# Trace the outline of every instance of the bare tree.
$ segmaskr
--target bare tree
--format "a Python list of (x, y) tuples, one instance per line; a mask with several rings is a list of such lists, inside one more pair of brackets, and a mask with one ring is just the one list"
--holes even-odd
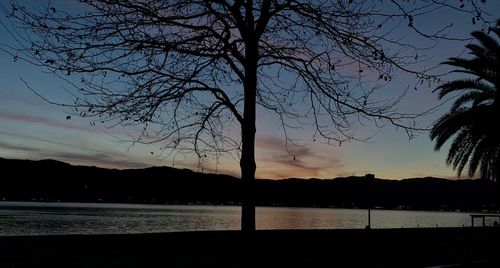
[[(82, 116), (88, 116), (104, 122), (142, 125), (144, 130), (137, 140), (143, 142), (162, 142), (162, 149), (193, 150), (201, 158), (216, 153), (237, 152), (240, 156), (241, 177), (243, 184), (241, 229), (247, 232), (255, 231), (255, 205), (254, 201), (256, 110), (258, 106), (279, 116), (284, 131), (301, 124), (311, 125), (315, 129), (314, 136), (339, 143), (357, 138), (352, 131), (356, 125), (370, 123), (377, 126), (392, 125), (405, 129), (410, 136), (421, 129), (415, 123), (416, 114), (398, 112), (394, 107), (401, 98), (379, 99), (372, 97), (391, 80), (395, 71), (413, 74), (417, 79), (433, 81), (437, 78), (426, 70), (412, 69), (424, 49), (400, 39), (398, 35), (400, 28), (431, 41), (448, 38), (445, 32), (451, 25), (436, 28), (434, 33), (418, 28), (418, 19), (431, 12), (448, 9), (470, 15), (476, 23), (486, 24), (477, 0), (459, 1), (437, 0), (403, 1), (359, 0), (81, 0), (74, 4), (78, 11), (66, 11), (50, 5), (41, 8), (25, 7), (16, 2), (4, 9), (14, 26), (11, 31), (20, 46), (1, 46), (15, 57), (46, 67), (71, 85), (75, 103), (69, 104)], [(241, 139), (229, 132), (235, 126), (241, 127)]]

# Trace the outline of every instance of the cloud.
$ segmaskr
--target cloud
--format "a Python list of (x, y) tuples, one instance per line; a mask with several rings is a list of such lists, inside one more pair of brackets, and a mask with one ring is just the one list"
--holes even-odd
[[(46, 143), (57, 146), (61, 146), (67, 148), (71, 148), (85, 151), (98, 152), (107, 153), (104, 151), (96, 150), (88, 147), (75, 144), (66, 143), (38, 137), (21, 134), (5, 132), (0, 131), (0, 135), (6, 136), (17, 139), (22, 139), (26, 140), (39, 142)], [(43, 151), (40, 149), (38, 149), (34, 147), (33, 146), (29, 147), (14, 145), (11, 143), (2, 143), (3, 145), (8, 146), (18, 146), (18, 148), (22, 148), (19, 150), (26, 151)], [(5, 147), (3, 148), (7, 148), (9, 147)]]
[(144, 168), (152, 165), (140, 161), (136, 161), (129, 159), (112, 154), (92, 153), (62, 152), (46, 151), (36, 148), (19, 146), (0, 143), (0, 148), (22, 151), (24, 152), (33, 153), (32, 160), (52, 159), (75, 164), (93, 165), (110, 168)]
[(31, 108), (35, 107), (43, 109), (49, 107), (54, 107), (54, 105), (50, 104), (37, 96), (27, 89), (24, 92), (20, 90), (16, 91), (6, 88), (0, 88), (0, 96), (2, 103), (9, 103), (15, 105), (29, 106)]
[(66, 161), (72, 163), (82, 163), (101, 166), (105, 167), (118, 168), (144, 168), (152, 165), (139, 161), (135, 161), (121, 157), (111, 154), (95, 153), (87, 154), (68, 152), (49, 152), (44, 155), (48, 158)]
[(20, 145), (16, 143), (0, 141), (0, 148), (15, 151), (22, 152), (22, 156), (26, 153), (30, 154), (32, 159), (53, 159), (68, 162), (74, 164), (96, 165), (99, 166), (113, 168), (144, 168), (152, 165), (141, 161), (135, 160), (134, 157), (124, 153), (118, 152), (99, 150), (87, 147), (77, 145), (54, 141), (46, 139), (19, 134), (15, 134), (4, 132), (0, 132), (0, 135), (13, 137), (33, 141), (46, 143), (57, 146), (57, 148), (62, 148), (61, 151), (53, 149), (36, 147), (36, 145), (32, 145), (28, 142), (24, 145)]
[(273, 137), (259, 138), (261, 137), (257, 138), (256, 137), (255, 145), (256, 143), (256, 147), (272, 149), (278, 149), (280, 150), (285, 148), (285, 144), (284, 143), (281, 139)]
[(74, 125), (76, 124), (65, 123), (49, 118), (40, 116), (36, 116), (20, 114), (8, 113), (4, 112), (0, 112), (0, 119), (15, 121), (23, 122), (28, 123), (39, 124), (55, 128), (59, 128), (66, 129), (82, 131), (94, 133), (99, 133), (103, 131), (98, 128), (89, 127)]
[(321, 175), (332, 170), (336, 173), (344, 173), (342, 170), (344, 165), (339, 158), (330, 154), (326, 151), (313, 145), (308, 146), (291, 144), (287, 144), (280, 139), (273, 137), (257, 138), (256, 145), (261, 153), (258, 158), (259, 165), (258, 170), (260, 177), (280, 178), (295, 177), (313, 177)]
[(356, 176), (356, 172), (338, 172), (337, 174), (336, 172), (336, 177), (345, 177)]
[(32, 152), (37, 152), (41, 151), (40, 149), (26, 146), (21, 145), (13, 144), (2, 142), (0, 140), (0, 148), (4, 149), (17, 151)]

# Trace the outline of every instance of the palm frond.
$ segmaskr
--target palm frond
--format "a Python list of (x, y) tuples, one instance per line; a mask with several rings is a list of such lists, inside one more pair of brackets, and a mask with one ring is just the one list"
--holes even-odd
[(466, 89), (473, 89), (481, 91), (486, 93), (489, 95), (494, 94), (494, 88), (483, 82), (479, 81), (476, 79), (463, 79), (459, 80), (455, 80), (441, 85), (433, 91), (439, 91), (439, 96), (438, 94), (439, 100), (450, 93)]
[(469, 165), (468, 175), (472, 177), (475, 173), (479, 165), (483, 162), (483, 158), (485, 157), (488, 143), (487, 141), (487, 137), (485, 137), (479, 141), (475, 147), (473, 152), (470, 158)]
[(498, 64), (495, 64), (488, 60), (477, 58), (469, 60), (470, 59), (454, 58), (449, 58), (448, 61), (441, 63), (448, 65), (463, 68), (461, 69), (456, 69), (451, 72), (456, 72), (470, 74), (494, 84), (497, 82), (496, 78), (498, 75)]
[(494, 51), (499, 49), (499, 45), (497, 41), (496, 40), (485, 33), (481, 31), (473, 31), (471, 35), (481, 42), (481, 44), (485, 49)]
[[(467, 74), (474, 77), (460, 79), (445, 83), (438, 87), (433, 91), (439, 91), (438, 97), (441, 99), (451, 93), (458, 93), (458, 97), (453, 104), (449, 112), (442, 116), (434, 123), (429, 136), (435, 143), (435, 150), (439, 150), (448, 140), (453, 139), (448, 152), (446, 163), (452, 166), (459, 176), (468, 165), (468, 176), (474, 176), (479, 168), (481, 177), (490, 179), (499, 180), (500, 170), (500, 132), (497, 125), (500, 118), (500, 100), (498, 90), (500, 83), (500, 46), (496, 39), (482, 32), (475, 32), (471, 34), (478, 40), (480, 44), (471, 44), (466, 46), (474, 57), (470, 59), (456, 58), (450, 58), (443, 63), (457, 68), (451, 72)], [(500, 38), (500, 19), (497, 27), (490, 29)]]
[(463, 94), (458, 98), (455, 101), (452, 106), (450, 110), (453, 111), (457, 111), (461, 108), (465, 108), (462, 106), (470, 102), (472, 102), (472, 106), (476, 106), (489, 101), (493, 101), (494, 97), (494, 95), (490, 94), (485, 94), (484, 92), (474, 91), (470, 91), (472, 92), (467, 92)]

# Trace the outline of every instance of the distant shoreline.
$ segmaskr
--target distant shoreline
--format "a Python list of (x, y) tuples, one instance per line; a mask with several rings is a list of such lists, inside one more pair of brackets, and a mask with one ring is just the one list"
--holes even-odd
[[(12, 203), (13, 207), (33, 204), (33, 208), (40, 207), (48, 207), (53, 206), (70, 207), (73, 205), (79, 207), (86, 204), (90, 207), (96, 206), (97, 207), (103, 207), (110, 206), (108, 207), (133, 206), (204, 206), (241, 207), (241, 204), (206, 203), (168, 203), (164, 204), (156, 203), (122, 203), (118, 202), (114, 203), (108, 202), (81, 202), (73, 201), (75, 202), (41, 201), (20, 201), (0, 200), (0, 207), (7, 207)], [(426, 212), (445, 212), (468, 213), (488, 213), (495, 214), (500, 213), (500, 211), (494, 210), (443, 210), (445, 209), (437, 210), (414, 209), (392, 208), (369, 208), (373, 211), (381, 210), (394, 211), (403, 211)], [(336, 209), (368, 210), (368, 208), (352, 207), (340, 207), (300, 206), (282, 206), (262, 205), (258, 205), (255, 207), (270, 208), (305, 208)]]
[[(365, 230), (288, 230), (257, 231), (253, 239), (254, 258), (258, 267), (427, 267), (441, 265), (464, 265), (462, 267), (498, 267), (500, 260), (498, 253), (500, 249), (500, 228), (475, 228), (464, 227), (456, 228), (383, 229)], [(62, 235), (23, 237), (0, 237), (0, 267), (156, 267), (160, 264), (166, 267), (237, 267), (241, 260), (243, 237), (240, 231), (207, 231), (201, 232), (107, 235)]]
[[(45, 201), (20, 201), (0, 200), (0, 206), (4, 206), (10, 204), (17, 206), (16, 204), (37, 204), (33, 207), (44, 207), (40, 204), (45, 204), (48, 206), (52, 206), (56, 205), (67, 206), (75, 205), (79, 207), (82, 205), (87, 204), (91, 207), (95, 205), (104, 207), (108, 205), (112, 207), (123, 205), (124, 206), (130, 205), (145, 206), (218, 206), (241, 207), (241, 204), (208, 203), (210, 202), (202, 203), (167, 203), (163, 204), (159, 203), (132, 203), (110, 202), (79, 202), (75, 201), (71, 202)], [(443, 210), (445, 209), (437, 210), (416, 209), (396, 208), (380, 208), (369, 208), (373, 211), (379, 210), (396, 211), (433, 212), (445, 212), (468, 213), (489, 213), (493, 214), (500, 213), (498, 210)], [(337, 207), (329, 206), (331, 207), (311, 206), (289, 206), (267, 205), (258, 205), (255, 207), (286, 208), (307, 208), (330, 209), (343, 209), (364, 210), (369, 209), (365, 207)]]

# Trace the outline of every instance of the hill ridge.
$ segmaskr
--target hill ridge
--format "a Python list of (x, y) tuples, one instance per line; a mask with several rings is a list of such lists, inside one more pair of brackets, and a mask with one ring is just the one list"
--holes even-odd
[[(153, 203), (158, 204), (240, 204), (241, 180), (229, 175), (209, 173), (201, 173), (188, 169), (181, 169), (165, 166), (154, 166), (142, 169), (112, 169), (75, 165), (55, 160), (17, 160), (0, 158), (0, 168), (4, 171), (0, 185), (0, 200), (14, 201), (83, 202)], [(493, 181), (477, 180), (453, 180), (431, 177), (391, 180), (361, 176), (350, 176), (327, 179), (309, 178), (310, 179), (292, 178), (278, 180), (256, 179), (256, 199), (258, 205), (273, 206), (338, 207), (349, 208), (374, 207), (392, 209), (459, 210), (496, 210), (498, 206), (498, 194), (496, 185)]]

